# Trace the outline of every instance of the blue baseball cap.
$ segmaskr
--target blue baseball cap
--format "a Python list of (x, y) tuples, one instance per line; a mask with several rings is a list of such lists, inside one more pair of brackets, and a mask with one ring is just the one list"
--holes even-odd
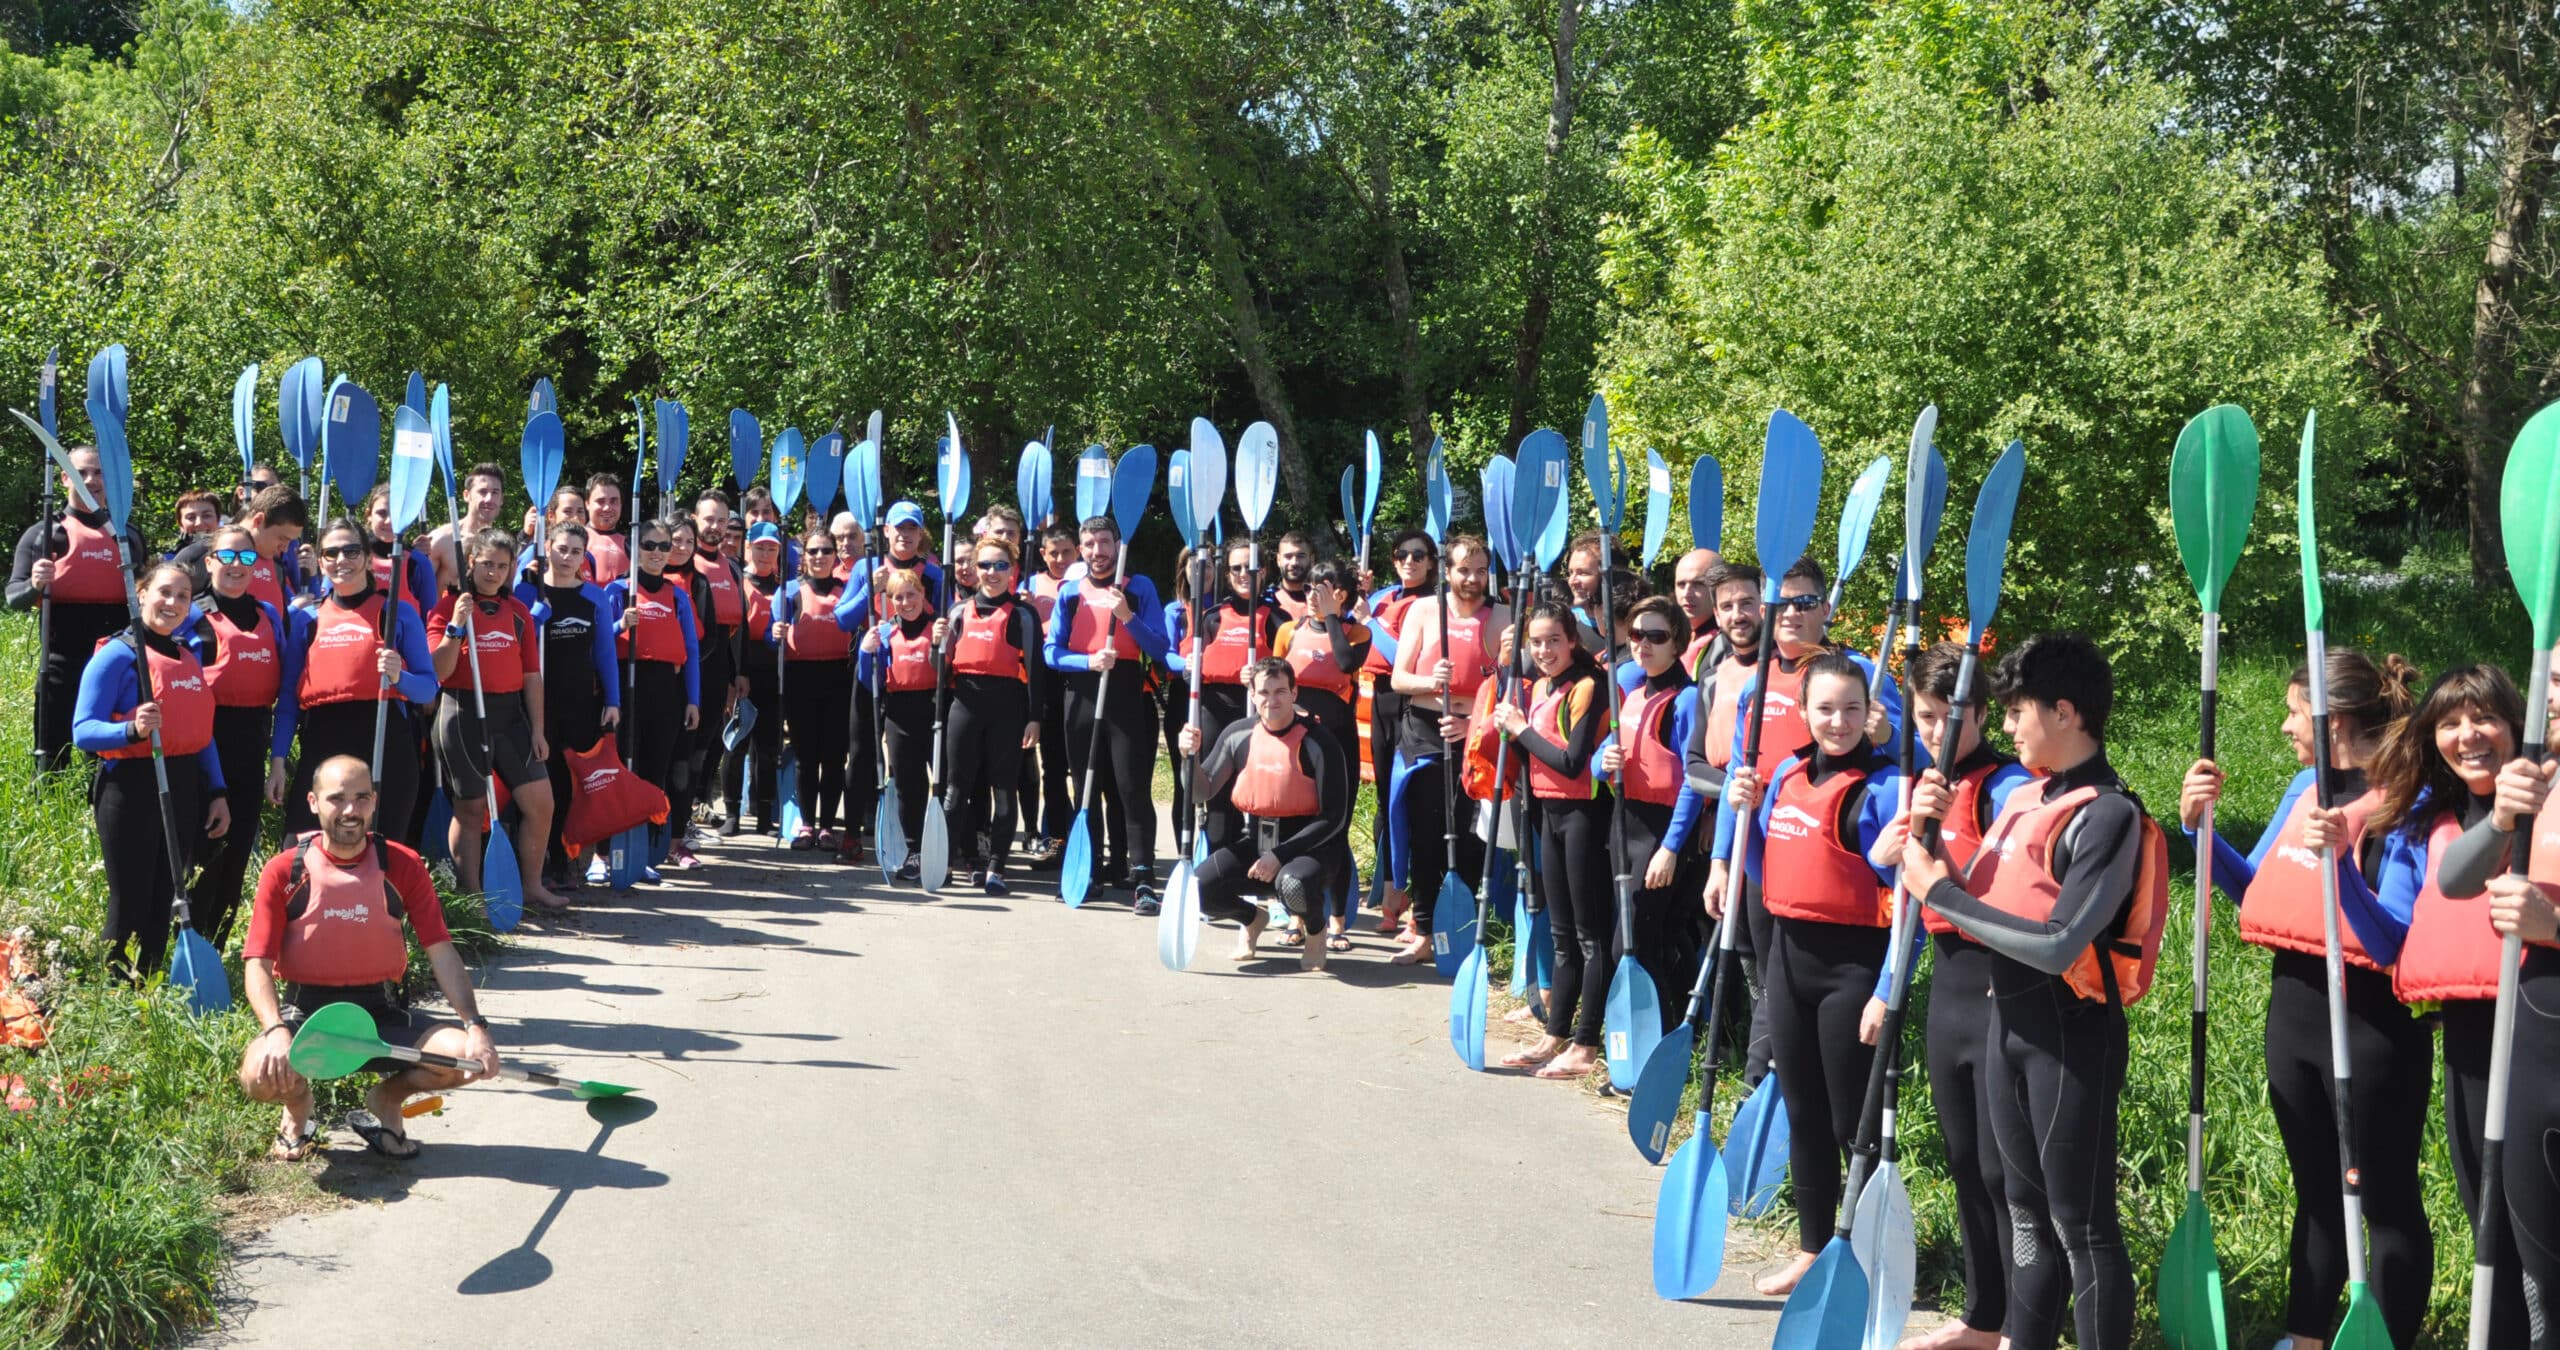
[(901, 500), (890, 507), (886, 523), (891, 526), (912, 525), (921, 528), (925, 526), (925, 518), (920, 506), (910, 500)]
[(777, 526), (770, 522), (759, 521), (749, 525), (746, 534), (746, 542), (750, 544), (761, 542), (781, 542), (781, 534)]

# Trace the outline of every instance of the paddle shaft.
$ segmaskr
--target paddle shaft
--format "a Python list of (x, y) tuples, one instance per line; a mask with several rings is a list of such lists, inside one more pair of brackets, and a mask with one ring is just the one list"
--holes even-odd
[[(1612, 789), (1609, 846), (1612, 863), (1618, 950), (1622, 953), (1634, 952), (1632, 924), (1634, 901), (1634, 877), (1625, 854), (1623, 770), (1624, 758), (1633, 751), (1621, 741), (1621, 770), (1610, 775)], [(1601, 662), (1610, 734), (1619, 734), (1619, 685), (1613, 659), (1617, 638), (1612, 577), (1613, 528), (1599, 530), (1599, 574), (1602, 645)]]
[[(384, 647), (391, 647), (400, 603), (402, 565), (405, 560), (401, 555), (399, 533), (395, 528), (392, 540), (391, 593), (378, 625), (377, 642)], [(391, 679), (384, 677), (378, 680), (376, 700), (376, 716), (370, 764), (371, 776), (376, 783), (381, 782)], [(456, 581), (467, 585), (467, 571), (461, 560), (459, 527), (457, 522), (454, 529), (458, 576)], [(370, 566), (369, 550), (365, 565)], [(449, 496), (449, 516), (451, 512), (451, 500)]]
[[(2345, 972), (2339, 914), (2336, 850), (2333, 845), (2322, 849), (2320, 869), (2322, 891), (2328, 1022), (2334, 1086), (2333, 1114), (2338, 1136), (2349, 1285), (2365, 1285), (2367, 1272), (2359, 1172), (2356, 1161), (2350, 1093), (2351, 1077), (2344, 989)], [(2325, 634), (2316, 628), (2307, 631), (2308, 698), (2315, 749), (2314, 780), (2317, 804), (2324, 811), (2335, 809), (2330, 776), (2331, 756)]]
[[(164, 835), (164, 846), (173, 885), (173, 921), (180, 926), (191, 926), (180, 837), (170, 790), (161, 730), (154, 728), (149, 735), (159, 813)], [(144, 631), (134, 577), (130, 569), (131, 555), (129, 539), (121, 521), (116, 523), (120, 566), (123, 573), (136, 662), (136, 673), (142, 695), (150, 695), (149, 659), (144, 646)]]
[[(483, 1061), (421, 1051), (414, 1048), (383, 1043), (376, 1047), (382, 1056), (423, 1066), (449, 1069), (476, 1075), (484, 1072)], [(502, 1064), (495, 1076), (544, 1086), (577, 1090), (612, 1086), (562, 1078), (552, 1074)]]
[[(1500, 831), (1500, 813), (1503, 809), (1510, 764), (1511, 737), (1497, 737), (1489, 833), (1480, 874), (1477, 931), (1481, 936), (1489, 911), (1489, 899)], [(1497, 671), (1496, 698), (1498, 703), (1503, 697), (1502, 681), (1507, 675), (1513, 697), (1519, 698), (1525, 686), (1524, 666), (1526, 606), (1515, 606), (1514, 639), (1512, 660), (1507, 671)], [(1515, 960), (1528, 959), (1517, 947), (1525, 935), (1515, 935)], [(1515, 843), (1522, 845), (1525, 854), (1525, 841), (1515, 836)]]
[[(1897, 881), (1887, 958), (1895, 963), (1880, 1031), (1873, 1050), (1858, 1134), (1853, 1141), (1847, 1183), (1842, 1193), (1834, 1235), (1845, 1238), (1851, 1235), (1858, 1198), (1879, 1161), (1895, 1158), (1895, 1127), (1908, 992), (1917, 965), (1906, 944), (1917, 900)], [(1907, 817), (1917, 765), (1916, 723), (1908, 710), (1915, 705), (1916, 687), (1904, 691), (1905, 712), (1897, 739), (1901, 774), (1901, 810)], [(1967, 705), (1962, 700), (1967, 690), (1960, 684), (1935, 761), (1945, 774), (1955, 765)], [(1921, 653), (1915, 642), (1905, 649), (1905, 677), (1907, 681)], [(1911, 636), (1918, 633), (1916, 602), (1905, 602), (1913, 611), (1904, 627)]]
[(935, 801), (939, 802), (945, 790), (944, 747), (949, 691), (949, 647), (957, 628), (954, 606), (954, 546), (957, 534), (955, 523), (947, 516), (943, 543), (942, 604), (938, 617), (945, 626), (944, 641), (935, 644), (935, 710), (932, 765)]
[[(477, 627), (480, 596), (471, 573), (457, 521), (454, 527), (452, 543), (459, 585), (457, 608), (464, 611), (466, 650), (472, 676), (474, 706), (486, 770), (484, 788), (488, 814), (484, 832), (493, 839), (499, 830), (496, 767), (487, 718), (481, 667), (478, 656)], [(398, 575), (402, 569), (395, 538), (394, 580), (396, 593)], [(448, 491), (449, 518), (454, 513), (455, 501)]]
[[(56, 520), (53, 491), (55, 476), (50, 463), (40, 465), (42, 496), (39, 522), (43, 528), (42, 539), (46, 559), (53, 560), (53, 536)], [(39, 595), (39, 661), (44, 660), (51, 650), (50, 633), (51, 594), (49, 584)], [(36, 684), (36, 724), (40, 727), (48, 725), (46, 715), (48, 682), (40, 672)], [(51, 767), (45, 761), (43, 745), (39, 739), (31, 742), (31, 753), (34, 757), (39, 777)]]
[[(2475, 1233), (2475, 1260), (2469, 1340), (2470, 1350), (2487, 1350), (2496, 1253), (2506, 1242), (2510, 1218), (2503, 1200), (2503, 1159), (2514, 1050), (2513, 1037), (2522, 952), (2521, 935), (2508, 933), (2502, 943), (2498, 993), (2493, 1020), (2492, 1049), (2481, 1160), (2479, 1217)], [(2553, 674), (2550, 645), (2538, 641), (2531, 674), (2523, 757), (2538, 765), (2546, 755), (2549, 730), (2548, 706)], [(2537, 821), (2534, 815), (2520, 815), (2510, 839), (2510, 868), (2515, 875), (2526, 875)]]
[[(1455, 832), (1456, 769), (1444, 735), (1442, 741), (1442, 780), (1444, 839), (1443, 866), (1444, 874), (1456, 865)], [(1450, 665), (1449, 603), (1451, 552), (1444, 541), (1440, 547), (1439, 573), (1437, 586), (1439, 663), (1443, 668)], [(1444, 677), (1438, 681), (1441, 720), (1445, 721), (1452, 715), (1451, 696), (1454, 678)]]
[[(1196, 632), (1200, 626), (1195, 620), (1190, 626), (1194, 629), (1191, 656), (1187, 663), (1188, 695), (1187, 725), (1202, 735), (1202, 687), (1201, 658), (1205, 651), (1205, 643)], [(1200, 828), (1199, 754), (1186, 755), (1185, 817), (1184, 846), (1187, 857), (1193, 852)], [(1210, 583), (1207, 552), (1209, 537), (1205, 528), (1200, 528), (1192, 542), (1193, 551), (1190, 592), (1195, 609)]]
[[(1747, 814), (1737, 811), (1733, 854), (1728, 862), (1725, 897), (1719, 924), (1705, 1037), (1707, 1067), (1702, 1085), (1698, 1118), (1703, 1122), (1711, 1119), (1713, 1098), (1720, 1066), (1716, 1043), (1724, 1008), (1723, 988), (1740, 920), (1739, 908), (1743, 899), (1743, 878), (1752, 830), (1758, 828), (1759, 803), (1755, 802)], [(1771, 625), (1764, 622), (1753, 685), (1749, 686), (1747, 706), (1741, 710), (1746, 719), (1743, 765), (1756, 765), (1762, 741), (1762, 705), (1776, 655), (1776, 641)], [(1763, 603), (1775, 604), (1774, 583)]]
[[(2207, 801), (2199, 824), (2191, 955), (2192, 989), (2190, 1027), (2190, 1066), (2188, 1099), (2187, 1188), (2191, 1195), (2200, 1195), (2203, 1182), (2203, 1140), (2207, 1031), (2208, 940), (2216, 837), (2214, 803)], [(2209, 762), (2216, 758), (2220, 614), (2209, 610), (2203, 614), (2201, 644), (2199, 758)]]
[[(1102, 734), (1107, 721), (1107, 696), (1110, 677), (1118, 662), (1116, 656), (1113, 665), (1104, 669), (1097, 678), (1093, 723), (1088, 743), (1087, 767), (1081, 776), (1076, 798), (1076, 814), (1081, 817), (1088, 811), (1095, 767), (1102, 750)], [(1116, 604), (1108, 616), (1101, 650), (1110, 651), (1116, 641), (1118, 619)], [(1124, 587), (1125, 578), (1114, 577)], [(1083, 602), (1080, 592), (1079, 605)]]

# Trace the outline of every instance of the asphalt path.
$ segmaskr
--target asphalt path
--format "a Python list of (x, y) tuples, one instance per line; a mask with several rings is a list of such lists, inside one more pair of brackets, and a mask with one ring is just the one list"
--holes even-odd
[(1776, 1315), (1739, 1256), (1710, 1298), (1666, 1304), (1650, 1292), (1649, 1245), (1657, 1177), (1626, 1142), (1621, 1114), (1574, 1087), (1463, 1070), (1446, 1044), (1446, 982), (1387, 964), (1385, 940), (1369, 935), (1317, 976), (1272, 942), (1258, 964), (1231, 963), (1232, 928), (1206, 933), (1195, 971), (1176, 976), (1157, 965), (1153, 921), (1134, 918), (1118, 893), (1069, 912), (1044, 877), (1003, 899), (956, 891), (936, 898), (748, 839), (706, 852), (712, 864), (625, 899), (600, 899), (567, 925), (530, 925), (481, 978), (502, 1051), (523, 1062), (642, 1089), (620, 1104), (488, 1084), (451, 1094), (445, 1114), (412, 1121), (420, 1158), (386, 1163), (339, 1128), (318, 1165), (322, 1187), (360, 1202), (283, 1220), (245, 1244), (213, 1344), (337, 1349), (353, 1334), (456, 1344), (1009, 1346), (1766, 1345)]

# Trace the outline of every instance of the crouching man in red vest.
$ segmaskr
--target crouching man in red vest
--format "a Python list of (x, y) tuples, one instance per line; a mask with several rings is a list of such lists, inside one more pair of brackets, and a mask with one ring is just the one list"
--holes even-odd
[[(287, 1060), (294, 1032), (306, 1013), (342, 1001), (370, 1012), (383, 1042), (480, 1062), (479, 1075), (383, 1058), (366, 1065), (383, 1076), (367, 1093), (367, 1109), (348, 1113), (346, 1122), (374, 1152), (393, 1159), (415, 1158), (419, 1147), (404, 1134), (402, 1107), (409, 1098), (495, 1075), (500, 1062), (465, 968), (451, 942), (432, 881), (418, 854), (373, 832), (378, 797), (365, 762), (343, 754), (325, 761), (314, 774), (308, 800), (320, 830), (292, 841), (262, 868), (243, 949), (246, 998), (263, 1028), (245, 1050), (238, 1081), (253, 1100), (280, 1105), (283, 1115), (271, 1157), (285, 1162), (306, 1157), (319, 1141), (310, 1085)], [(461, 1022), (460, 1026), (411, 1015), (400, 990), (409, 959), (404, 920), (429, 958), (438, 987)]]

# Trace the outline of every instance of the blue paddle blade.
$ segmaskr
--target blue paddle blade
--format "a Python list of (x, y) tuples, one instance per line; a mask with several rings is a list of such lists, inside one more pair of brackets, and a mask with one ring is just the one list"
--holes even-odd
[[(235, 382), (233, 393), (233, 426), (235, 447), (241, 458), (243, 479), (247, 478), (254, 467), (254, 410), (259, 366), (252, 362), (241, 373)], [(49, 385), (40, 391), (40, 408), (49, 430), (53, 416), (50, 404), (52, 393)]]
[(1732, 1213), (1754, 1219), (1767, 1212), (1776, 1200), (1784, 1183), (1789, 1154), (1790, 1127), (1776, 1073), (1772, 1072), (1739, 1104), (1725, 1142), (1732, 1183)]
[(168, 981), (186, 992), (190, 1010), (197, 1015), (208, 1015), (228, 1010), (232, 1001), (229, 979), (217, 951), (191, 924), (182, 922), (175, 928)]
[(1506, 573), (1518, 572), (1520, 554), (1511, 521), (1511, 511), (1516, 473), (1514, 462), (1498, 454), (1489, 457), (1480, 475), (1480, 498), (1489, 544)]
[(1190, 484), (1190, 450), (1176, 448), (1169, 457), (1167, 472), (1167, 492), (1176, 531), (1183, 545), (1187, 547), (1197, 542)]
[(527, 416), (542, 412), (558, 413), (558, 403), (555, 389), (551, 380), (546, 377), (538, 377), (532, 384), (528, 397)]
[[(795, 751), (786, 746), (777, 768), (776, 783), (778, 836), (786, 845), (795, 839), (805, 823), (798, 801), (798, 768)], [(877, 832), (875, 821), (875, 840), (883, 837)], [(890, 805), (884, 797), (883, 805)]]
[[(1088, 446), (1079, 457), (1077, 465), (1076, 494), (1077, 524), (1108, 514), (1110, 510), (1112, 479), (1112, 459), (1106, 447), (1098, 444)], [(1195, 439), (1195, 460), (1198, 458)]]
[(338, 485), (340, 499), (352, 505), (366, 500), (378, 478), (381, 454), (380, 412), (373, 396), (356, 384), (340, 378), (331, 388), (322, 430), (322, 454), (329, 478)]
[(1452, 510), (1451, 487), (1446, 468), (1443, 443), (1436, 437), (1427, 458), (1425, 471), (1426, 513), (1425, 529), (1436, 545), (1445, 541)]
[(823, 516), (831, 513), (845, 466), (845, 445), (843, 435), (830, 430), (809, 446), (805, 461), (804, 492), (806, 505)]
[(949, 828), (938, 790), (927, 802), (923, 821), (919, 850), (919, 887), (926, 891), (939, 891), (949, 883), (951, 872)]
[(1758, 562), (1765, 576), (1764, 599), (1773, 603), (1778, 597), (1779, 577), (1804, 555), (1814, 532), (1824, 461), (1819, 442), (1809, 427), (1782, 408), (1771, 414), (1766, 433), (1755, 522), (1755, 542)]
[(1339, 495), (1340, 511), (1346, 533), (1356, 551), (1359, 535), (1360, 523), (1357, 513), (1357, 485), (1358, 467), (1346, 465), (1340, 478)]
[(1452, 985), (1449, 1009), (1449, 1025), (1451, 1044), (1464, 1066), (1472, 1071), (1482, 1071), (1485, 1066), (1485, 1040), (1489, 992), (1489, 973), (1486, 953), (1479, 945), (1467, 955)]
[(422, 371), (414, 370), (408, 376), (402, 407), (410, 409), (423, 415), (426, 410), (427, 388), (425, 378)]
[(1715, 1286), (1722, 1274), (1730, 1185), (1725, 1162), (1701, 1124), (1674, 1155), (1659, 1184), (1652, 1254), (1654, 1289), (1660, 1298), (1677, 1300), (1701, 1297)]
[(616, 833), (610, 844), (608, 875), (610, 888), (616, 891), (627, 891), (636, 883), (641, 862), (639, 855), (645, 846), (644, 832), (637, 827)]
[[(1160, 964), (1169, 971), (1179, 973), (1186, 969), (1196, 942), (1186, 942), (1186, 935), (1196, 935), (1198, 885), (1189, 858), (1178, 859), (1169, 876), (1159, 913), (1156, 937)], [(1187, 451), (1176, 450), (1175, 458), (1186, 457)]]
[(1866, 1350), (1896, 1350), (1909, 1319), (1916, 1283), (1916, 1246), (1909, 1198), (1896, 1161), (1887, 1160), (1878, 1168), (1859, 1195), (1852, 1223), (1851, 1255), (1868, 1284), (1860, 1344)]
[(1134, 536), (1153, 492), (1157, 468), (1157, 452), (1152, 445), (1138, 444), (1124, 452), (1114, 470), (1111, 488), (1113, 515), (1123, 540)]
[(108, 512), (120, 537), (130, 516), (134, 486), (130, 454), (122, 422), (102, 398), (88, 400), (86, 409), (91, 420), (105, 486)]
[(550, 500), (559, 483), (565, 446), (565, 431), (556, 413), (543, 412), (529, 415), (520, 437), (520, 469), (527, 493), (533, 504), (547, 513)]
[(1214, 427), (1205, 420), (1194, 418), (1191, 430), (1189, 491), (1191, 498), (1191, 517), (1195, 530), (1203, 532), (1217, 531), (1222, 542), (1222, 512), (1228, 479), (1226, 450)]
[(1633, 1089), (1641, 1070), (1661, 1036), (1659, 996), (1650, 977), (1632, 956), (1620, 957), (1604, 1005), (1604, 1058), (1612, 1087), (1622, 1093)]
[(502, 822), (496, 819), (495, 803), (493, 799), (490, 804), (492, 816), (491, 827), (486, 837), (482, 863), (482, 886), (486, 899), (488, 916), (493, 929), (499, 932), (512, 931), (521, 920), (524, 902), (523, 885), (515, 849)]
[(1933, 441), (1939, 415), (1934, 405), (1927, 406), (1916, 421), (1905, 469), (1905, 548), (1896, 581), (1895, 601), (1917, 603), (1923, 596), (1926, 569), (1942, 520), (1948, 492), (1946, 463)]
[(1619, 475), (1610, 449), (1608, 415), (1605, 396), (1595, 393), (1587, 407), (1581, 437), (1582, 465), (1587, 485), (1593, 496), (1599, 525), (1605, 532), (1616, 533), (1622, 521), (1623, 501), (1619, 489)]
[(1548, 563), (1543, 537), (1551, 517), (1560, 519), (1565, 496), (1569, 447), (1560, 433), (1542, 427), (1529, 433), (1519, 445), (1512, 479), (1513, 493), (1509, 513), (1514, 549), (1523, 561), (1536, 561), (1542, 570)]
[(879, 857), (885, 879), (893, 878), (893, 874), (904, 867), (910, 856), (909, 841), (904, 829), (901, 796), (892, 781), (882, 791), (875, 819), (875, 850)]
[(809, 467), (802, 434), (796, 427), (787, 427), (776, 437), (771, 475), (771, 492), (779, 512), (787, 522), (799, 503), (809, 472)]
[(405, 403), (396, 409), (391, 463), (389, 505), (393, 531), (404, 532), (415, 524), (423, 508), (434, 465), (434, 438), (428, 417), (418, 408)]
[(1851, 1254), (1849, 1242), (1836, 1236), (1827, 1243), (1813, 1265), (1786, 1301), (1773, 1337), (1772, 1350), (1857, 1350), (1863, 1339), (1868, 1288), (1867, 1278)]
[(278, 412), (280, 433), (288, 451), (302, 470), (308, 471), (319, 448), (323, 401), (323, 367), (318, 357), (305, 358), (288, 368), (280, 380)]
[(1045, 443), (1035, 441), (1026, 444), (1019, 460), (1016, 480), (1017, 504), (1024, 516), (1027, 530), (1036, 530), (1044, 526), (1050, 513), (1050, 490), (1053, 467), (1050, 451)]
[(1667, 463), (1657, 451), (1649, 449), (1645, 451), (1646, 469), (1646, 498), (1641, 567), (1648, 570), (1654, 566), (1667, 532), (1671, 486), (1670, 472)]
[(1445, 977), (1453, 977), (1480, 945), (1476, 899), (1464, 878), (1453, 865), (1443, 876), (1432, 914), (1432, 943), (1435, 969)]
[(1087, 898), (1092, 879), (1092, 843), (1088, 810), (1080, 810), (1073, 820), (1062, 856), (1059, 882), (1061, 898), (1070, 908), (1079, 908)]
[(2013, 440), (1993, 465), (1979, 490), (1969, 531), (1966, 556), (1966, 589), (1968, 605), (1968, 645), (1978, 648), (1999, 604), (2007, 546), (2025, 465), (2023, 442)]
[(672, 497), (689, 447), (689, 418), (681, 401), (657, 400), (655, 406), (659, 442), (657, 481), (662, 503)]
[(439, 785), (431, 791), (421, 837), (421, 856), (431, 862), (450, 862), (449, 828), (452, 820), (450, 801), (443, 788)]
[(122, 344), (110, 344), (94, 354), (87, 371), (87, 395), (85, 403), (106, 408), (120, 426), (126, 419), (128, 410), (127, 389), (124, 375), (126, 354)]
[(735, 751), (744, 743), (755, 727), (758, 717), (758, 711), (752, 699), (741, 697), (722, 730), (722, 741), (725, 749)]
[(1685, 1019), (1654, 1046), (1643, 1061), (1631, 1095), (1627, 1120), (1630, 1139), (1648, 1163), (1658, 1163), (1662, 1159), (1690, 1075), (1695, 1031)]
[(1880, 456), (1867, 467), (1853, 483), (1840, 518), (1837, 559), (1832, 582), (1831, 599), (1835, 606), (1849, 578), (1863, 559), (1893, 464), (1889, 457)]
[(1235, 459), (1235, 483), (1238, 506), (1249, 531), (1258, 531), (1268, 514), (1276, 488), (1280, 448), (1276, 431), (1268, 422), (1257, 421), (1247, 427), (1238, 442)]
[(1702, 454), (1693, 464), (1688, 487), (1688, 510), (1693, 547), (1721, 551), (1724, 502), (1724, 483), (1720, 461), (1711, 454)]
[(47, 434), (59, 438), (58, 414), (59, 350), (55, 348), (50, 350), (38, 373), (38, 420)]
[(446, 493), (451, 496), (456, 490), (452, 449), (450, 391), (447, 385), (439, 384), (430, 399), (429, 418), (433, 452)]
[(1379, 493), (1381, 488), (1382, 460), (1381, 447), (1374, 431), (1364, 433), (1363, 472), (1364, 482), (1359, 534), (1363, 539), (1369, 535), (1375, 518)]
[(880, 501), (880, 450), (877, 442), (866, 438), (856, 444), (847, 452), (841, 486), (847, 509), (866, 530), (877, 525), (884, 504)]
[(956, 417), (947, 412), (947, 441), (940, 459), (938, 485), (941, 490), (944, 518), (948, 522), (965, 516), (972, 485), (972, 477), (970, 459), (956, 425)]
[(763, 442), (760, 424), (753, 414), (742, 408), (732, 409), (728, 419), (733, 483), (742, 495), (753, 484), (761, 469), (763, 457)]

